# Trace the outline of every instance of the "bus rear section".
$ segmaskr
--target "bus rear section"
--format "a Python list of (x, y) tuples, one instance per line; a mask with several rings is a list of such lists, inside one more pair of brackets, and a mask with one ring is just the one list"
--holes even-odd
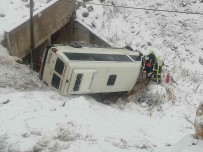
[(67, 82), (68, 83), (65, 78), (68, 75), (69, 67), (62, 57), (58, 54), (58, 50), (54, 48), (48, 48), (44, 53), (45, 55), (43, 56), (42, 63), (40, 69), (41, 69), (39, 75), (39, 76), (44, 82), (46, 84), (51, 88), (61, 93), (64, 89)]

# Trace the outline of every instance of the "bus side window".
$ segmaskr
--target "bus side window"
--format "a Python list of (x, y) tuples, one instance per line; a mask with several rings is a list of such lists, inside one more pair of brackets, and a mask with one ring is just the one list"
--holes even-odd
[(131, 55), (129, 56), (135, 61), (141, 61), (141, 56)]
[(62, 75), (64, 68), (64, 63), (61, 59), (57, 58), (55, 66), (55, 71), (61, 75)]
[(51, 85), (57, 89), (59, 89), (60, 81), (61, 81), (60, 77), (53, 73), (53, 75)]
[(84, 74), (77, 74), (76, 80), (75, 83), (73, 90), (74, 91), (78, 91), (80, 87), (81, 82), (83, 75)]
[(108, 80), (107, 85), (114, 85), (115, 81), (116, 81), (116, 77), (118, 76), (115, 75), (110, 75)]

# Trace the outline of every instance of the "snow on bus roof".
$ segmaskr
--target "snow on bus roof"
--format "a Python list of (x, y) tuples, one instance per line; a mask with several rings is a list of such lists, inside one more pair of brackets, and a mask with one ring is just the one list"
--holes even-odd
[(124, 48), (109, 48), (93, 47), (80, 47), (78, 48), (67, 45), (63, 46), (65, 45), (55, 45), (54, 47), (59, 51), (63, 52), (67, 52), (82, 53), (86, 52), (90, 53), (103, 54), (128, 54), (139, 55), (139, 52), (136, 51), (136, 52), (128, 50)]

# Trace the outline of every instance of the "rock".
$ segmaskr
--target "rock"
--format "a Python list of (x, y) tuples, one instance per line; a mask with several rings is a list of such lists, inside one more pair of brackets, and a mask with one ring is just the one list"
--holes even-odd
[(115, 2), (111, 1), (111, 4), (114, 5), (115, 5)]
[(39, 131), (37, 131), (33, 130), (35, 131), (30, 131), (30, 134), (33, 135), (37, 136), (41, 136), (41, 132)]
[(26, 138), (30, 136), (28, 133), (25, 133), (21, 135), (23, 138)]
[(203, 102), (201, 102), (196, 111), (196, 117), (194, 123), (194, 128), (198, 139), (203, 140)]
[(182, 1), (180, 5), (183, 7), (184, 7), (188, 4), (186, 2)]
[(178, 49), (178, 45), (176, 44), (171, 44), (170, 47), (172, 51), (174, 51)]
[(2, 13), (0, 13), (0, 17), (5, 17), (6, 15)]
[(151, 42), (147, 42), (148, 47), (149, 46), (152, 46), (152, 43)]
[(92, 27), (96, 28), (96, 27), (95, 23), (92, 23)]
[(193, 2), (194, 4), (198, 1), (196, 0), (192, 0), (192, 4)]
[(89, 12), (86, 12), (86, 11), (82, 13), (83, 18), (84, 17), (88, 17), (89, 16)]
[(78, 2), (76, 8), (78, 9), (80, 7), (86, 8), (86, 4), (83, 2)]
[(9, 98), (8, 100), (5, 101), (1, 104), (6, 104), (10, 102)]
[(202, 66), (203, 64), (203, 60), (200, 56), (199, 58), (199, 62)]
[(91, 5), (92, 6), (88, 6), (87, 9), (89, 12), (93, 11), (93, 6)]

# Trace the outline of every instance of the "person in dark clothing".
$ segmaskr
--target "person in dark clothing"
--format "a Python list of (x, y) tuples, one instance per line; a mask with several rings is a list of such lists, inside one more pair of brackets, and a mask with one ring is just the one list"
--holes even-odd
[(149, 53), (146, 57), (145, 55), (145, 66), (144, 71), (146, 71), (146, 79), (149, 81), (151, 78), (153, 74), (153, 71), (154, 65), (156, 61), (156, 57), (153, 51), (151, 49)]
[(145, 62), (144, 72), (145, 70), (146, 72), (146, 80), (150, 80), (153, 73), (153, 68), (150, 62), (150, 61), (146, 55)]
[(156, 56), (152, 50), (150, 50), (148, 55), (147, 55), (149, 59), (152, 66), (152, 70), (156, 61)]
[(160, 58), (159, 56), (158, 56), (155, 63), (154, 68), (154, 80), (152, 81), (156, 82), (161, 83), (161, 76), (162, 68), (164, 64), (164, 63)]

